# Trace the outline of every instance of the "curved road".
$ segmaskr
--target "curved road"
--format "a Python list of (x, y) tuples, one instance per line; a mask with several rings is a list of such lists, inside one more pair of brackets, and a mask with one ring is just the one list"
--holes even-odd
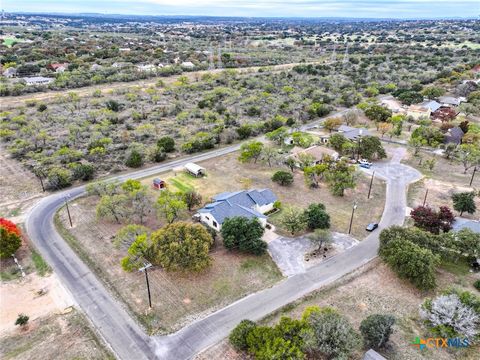
[[(361, 266), (377, 256), (379, 230), (391, 225), (403, 223), (406, 205), (406, 188), (409, 183), (418, 179), (420, 175), (417, 171), (399, 163), (405, 152), (402, 147), (395, 150), (393, 160), (375, 165), (376, 175), (387, 180), (387, 191), (386, 202), (380, 225), (380, 229), (373, 233), (358, 245), (314, 267), (310, 268), (307, 272), (290, 277), (270, 288), (246, 297), (202, 319), (191, 324), (174, 334), (167, 336), (147, 336), (133, 320), (122, 306), (79, 258), (57, 232), (53, 222), (54, 214), (64, 203), (64, 197), (68, 195), (73, 198), (83, 195), (86, 191), (84, 186), (71, 189), (51, 195), (43, 199), (29, 211), (26, 221), (26, 230), (28, 235), (68, 289), (77, 303), (84, 311), (119, 358), (124, 359), (161, 359), (178, 360), (189, 359), (199, 352), (223, 339), (238, 322), (245, 318), (257, 320), (277, 309), (337, 279)], [(113, 179), (121, 181), (131, 178), (141, 178), (172, 169), (191, 161), (200, 161), (224, 155), (239, 150), (240, 144), (228, 147), (120, 176)], [(304, 129), (313, 125), (309, 124)]]

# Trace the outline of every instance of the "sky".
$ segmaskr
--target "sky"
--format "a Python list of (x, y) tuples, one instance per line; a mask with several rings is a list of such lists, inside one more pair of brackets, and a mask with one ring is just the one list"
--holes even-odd
[(480, 0), (313, 0), (167, 0), (0, 0), (1, 8), (8, 12), (32, 12), (97, 13), (154, 15), (200, 15), (223, 16), (276, 17), (350, 17), (373, 18), (427, 18), (474, 17), (479, 18), (480, 12)]

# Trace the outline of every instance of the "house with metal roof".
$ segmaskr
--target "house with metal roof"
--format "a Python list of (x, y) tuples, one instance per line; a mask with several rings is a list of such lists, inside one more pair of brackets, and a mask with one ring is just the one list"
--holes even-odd
[(368, 136), (370, 135), (369, 131), (365, 128), (356, 128), (345, 125), (340, 125), (338, 129), (337, 128), (337, 132), (342, 134), (342, 135), (348, 139), (353, 141), (358, 139), (360, 137), (364, 136)]
[(431, 113), (435, 112), (436, 111), (443, 106), (439, 103), (436, 101), (432, 100), (430, 101), (426, 101), (420, 104), (422, 107), (430, 109)]
[(277, 199), (276, 195), (269, 189), (252, 189), (233, 192), (227, 192), (221, 193), (213, 197), (213, 202), (206, 205), (202, 208), (198, 210), (197, 215), (203, 223), (218, 231), (220, 230), (225, 219), (233, 217), (246, 217), (250, 219), (257, 218), (264, 227), (265, 227), (267, 218), (264, 214), (272, 210), (274, 203)]

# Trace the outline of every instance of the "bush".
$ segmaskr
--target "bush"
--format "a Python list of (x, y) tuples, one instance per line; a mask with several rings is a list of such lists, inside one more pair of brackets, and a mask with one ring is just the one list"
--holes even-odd
[(20, 248), (21, 244), (21, 235), (20, 231), (16, 225), (12, 222), (4, 218), (0, 218), (0, 258), (9, 258)]
[(375, 314), (369, 316), (361, 322), (360, 329), (364, 339), (364, 343), (366, 348), (376, 348), (374, 349), (382, 348), (388, 341), (391, 334), (393, 330), (392, 328), (395, 322), (395, 318), (390, 315)]
[(48, 172), (47, 177), (47, 188), (52, 190), (56, 190), (68, 187), (72, 184), (72, 174), (69, 170), (61, 168), (54, 167)]
[(29, 318), (30, 317), (22, 313), (20, 314), (19, 314), (15, 322), (15, 325), (22, 326), (20, 327), (24, 327), (28, 324)]
[(306, 220), (307, 226), (310, 230), (319, 229), (328, 229), (330, 226), (330, 217), (325, 210), (325, 206), (320, 203), (315, 204), (310, 204), (306, 210), (305, 209), (304, 215)]
[(429, 290), (436, 287), (435, 273), (435, 269), (439, 262), (439, 257), (433, 254), (429, 249), (425, 249), (407, 240), (401, 239), (395, 239), (390, 241), (387, 245), (381, 246), (379, 252), (380, 257), (401, 277), (408, 279), (413, 284), (420, 289)]
[(287, 186), (292, 184), (294, 180), (294, 179), (293, 175), (289, 172), (280, 170), (280, 171), (275, 172), (271, 179), (275, 182), (283, 186)]
[(163, 148), (163, 151), (167, 153), (171, 152), (175, 150), (175, 143), (174, 139), (168, 136), (164, 136), (157, 141), (157, 147), (159, 148)]
[(476, 280), (473, 285), (476, 289), (480, 291), (480, 279), (478, 280)]
[(267, 246), (267, 244), (261, 239), (264, 233), (264, 229), (257, 218), (249, 219), (245, 217), (238, 216), (236, 217), (227, 218), (222, 225), (221, 232), (223, 239), (224, 245), (228, 250), (237, 249), (243, 252), (251, 253), (257, 255), (261, 255), (265, 253)]
[(248, 334), (255, 328), (256, 328), (256, 324), (252, 321), (248, 320), (242, 320), (232, 331), (229, 336), (229, 340), (235, 349), (239, 350), (244, 351), (248, 349), (247, 338)]
[(165, 160), (167, 156), (163, 148), (161, 147), (155, 147), (151, 154), (151, 160), (154, 162), (161, 162)]
[(142, 166), (143, 164), (143, 157), (141, 153), (136, 150), (132, 150), (127, 157), (126, 162), (125, 160), (125, 165), (132, 168), (137, 168)]
[(95, 171), (95, 169), (93, 165), (89, 163), (85, 164), (79, 163), (81, 164), (75, 164), (73, 167), (73, 176), (75, 179), (79, 179), (85, 181), (87, 181), (93, 179)]

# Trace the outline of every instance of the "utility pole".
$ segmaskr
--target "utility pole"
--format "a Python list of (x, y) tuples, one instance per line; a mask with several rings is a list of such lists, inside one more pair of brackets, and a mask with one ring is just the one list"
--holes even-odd
[(475, 174), (477, 170), (476, 166), (475, 165), (472, 175), (469, 185), (469, 186), (473, 186), (472, 185), (474, 178)]
[(149, 282), (148, 273), (148, 268), (151, 268), (153, 264), (149, 263), (144, 263), (144, 267), (140, 268), (139, 271), (145, 273), (147, 288), (149, 304), (149, 308), (152, 308), (151, 297)]
[(68, 203), (68, 199), (70, 196), (71, 195), (66, 195), (64, 198), (67, 212), (69, 220), (70, 226), (73, 227), (73, 225), (70, 212), (69, 209)]
[(356, 201), (354, 201), (352, 209), (351, 217), (350, 221), (348, 234), (351, 234), (352, 226), (353, 221), (354, 213), (357, 207), (357, 205)]
[(372, 187), (375, 173), (375, 171), (373, 171), (370, 183), (369, 188), (367, 199), (371, 198), (370, 197)]
[(425, 195), (423, 203), (423, 206), (425, 206), (428, 194), (428, 190), (427, 188)]

